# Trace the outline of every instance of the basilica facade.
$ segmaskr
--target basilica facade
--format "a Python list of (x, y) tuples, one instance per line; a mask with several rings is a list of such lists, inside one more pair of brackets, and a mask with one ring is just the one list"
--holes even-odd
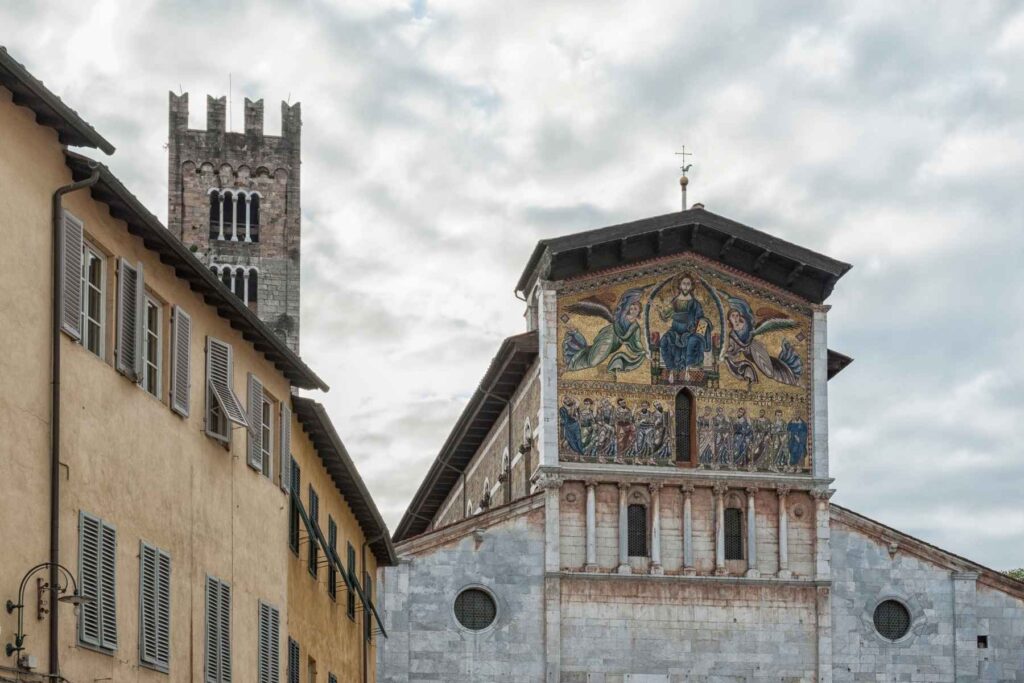
[(852, 360), (828, 348), (826, 299), (850, 266), (696, 207), (690, 210), (539, 242), (516, 287), (527, 303), (527, 332), (505, 339), (393, 535), (400, 563), (380, 571), (379, 596), (389, 638), (377, 648), (381, 681), (673, 683), (683, 681), (1024, 681), (1024, 584), (831, 503), (834, 482), (828, 471), (828, 382)]

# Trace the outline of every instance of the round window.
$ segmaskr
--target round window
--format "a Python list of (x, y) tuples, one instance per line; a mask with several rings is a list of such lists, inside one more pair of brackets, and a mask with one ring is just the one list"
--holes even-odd
[(909, 632), (911, 621), (911, 616), (906, 606), (895, 600), (887, 600), (880, 603), (876, 608), (874, 614), (874, 625), (879, 634), (891, 641), (896, 641), (904, 637)]
[(477, 588), (469, 588), (460, 593), (456, 598), (454, 606), (454, 613), (460, 624), (469, 630), (478, 631), (488, 628), (495, 620), (497, 609), (494, 599), (488, 592)]

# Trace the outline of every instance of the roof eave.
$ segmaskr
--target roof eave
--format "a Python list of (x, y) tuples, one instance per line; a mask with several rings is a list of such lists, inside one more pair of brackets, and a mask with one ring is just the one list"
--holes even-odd
[(159, 253), (162, 262), (174, 268), (177, 275), (188, 282), (191, 288), (203, 295), (205, 302), (210, 305), (262, 353), (298, 388), (329, 391), (329, 386), (321, 379), (271, 330), (170, 232), (120, 181), (106, 166), (79, 153), (64, 151), (75, 180), (87, 177), (95, 166), (100, 172), (100, 180), (91, 190), (93, 198), (107, 205), (112, 216), (126, 223), (130, 233), (142, 239), (147, 248)]
[(103, 137), (87, 122), (10, 55), (4, 46), (0, 46), (0, 85), (12, 91), (14, 103), (29, 108), (35, 113), (37, 121), (42, 125), (50, 127), (57, 131), (59, 140), (64, 144), (96, 148), (109, 155), (114, 153), (115, 147)]

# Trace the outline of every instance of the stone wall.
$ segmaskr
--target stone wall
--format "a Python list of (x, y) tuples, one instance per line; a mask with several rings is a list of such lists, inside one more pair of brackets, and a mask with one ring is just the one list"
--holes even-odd
[[(379, 599), (389, 637), (378, 645), (378, 680), (383, 682), (442, 681), (449, 683), (518, 683), (541, 680), (543, 673), (543, 626), (544, 546), (543, 512), (536, 497), (482, 515), (431, 535), (430, 539), (418, 538), (397, 548), (403, 559), (397, 567), (387, 568), (380, 573)], [(453, 600), (464, 588), (481, 586), (494, 596), (498, 609), (495, 625), (479, 633), (467, 630), (455, 621)], [(479, 538), (472, 532), (482, 528)]]
[[(1024, 600), (981, 584), (977, 571), (956, 571), (938, 550), (917, 542), (911, 547), (895, 535), (889, 539), (876, 537), (834, 518), (832, 526), (833, 616), (833, 681), (901, 680), (914, 681), (1024, 681)], [(908, 636), (893, 642), (881, 637), (874, 627), (873, 614), (877, 603), (890, 598), (905, 604), (913, 618)], [(987, 648), (979, 649), (978, 636), (987, 637)]]

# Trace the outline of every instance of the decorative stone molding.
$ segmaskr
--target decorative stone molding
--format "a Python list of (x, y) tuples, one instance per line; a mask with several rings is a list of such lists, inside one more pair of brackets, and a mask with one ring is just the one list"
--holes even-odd
[(583, 482), (585, 487), (588, 489), (595, 488), (597, 487), (599, 482), (592, 479), (588, 479)]
[(810, 492), (811, 497), (820, 502), (823, 501), (827, 502), (835, 492), (835, 490), (824, 487), (812, 488)]
[(629, 482), (618, 481), (620, 482), (617, 482), (617, 486), (620, 491), (624, 490), (628, 490), (632, 484)]
[(552, 489), (557, 489), (561, 487), (565, 480), (560, 476), (547, 473), (540, 473), (535, 478), (534, 482), (537, 487), (545, 490)]
[(660, 482), (656, 482), (648, 484), (648, 489), (652, 495), (658, 492), (662, 489), (664, 484)]
[(680, 486), (680, 490), (684, 497), (688, 497), (692, 496), (694, 490), (694, 486), (688, 483)]
[(783, 497), (788, 496), (792, 490), (792, 486), (786, 485), (781, 484), (776, 486), (776, 491), (778, 496)]
[(759, 490), (759, 488), (755, 486), (749, 486), (745, 488), (745, 490), (748, 496), (753, 496), (757, 494)]
[(715, 482), (712, 488), (713, 492), (716, 497), (722, 497), (728, 492), (729, 488), (727, 484), (723, 482)]

